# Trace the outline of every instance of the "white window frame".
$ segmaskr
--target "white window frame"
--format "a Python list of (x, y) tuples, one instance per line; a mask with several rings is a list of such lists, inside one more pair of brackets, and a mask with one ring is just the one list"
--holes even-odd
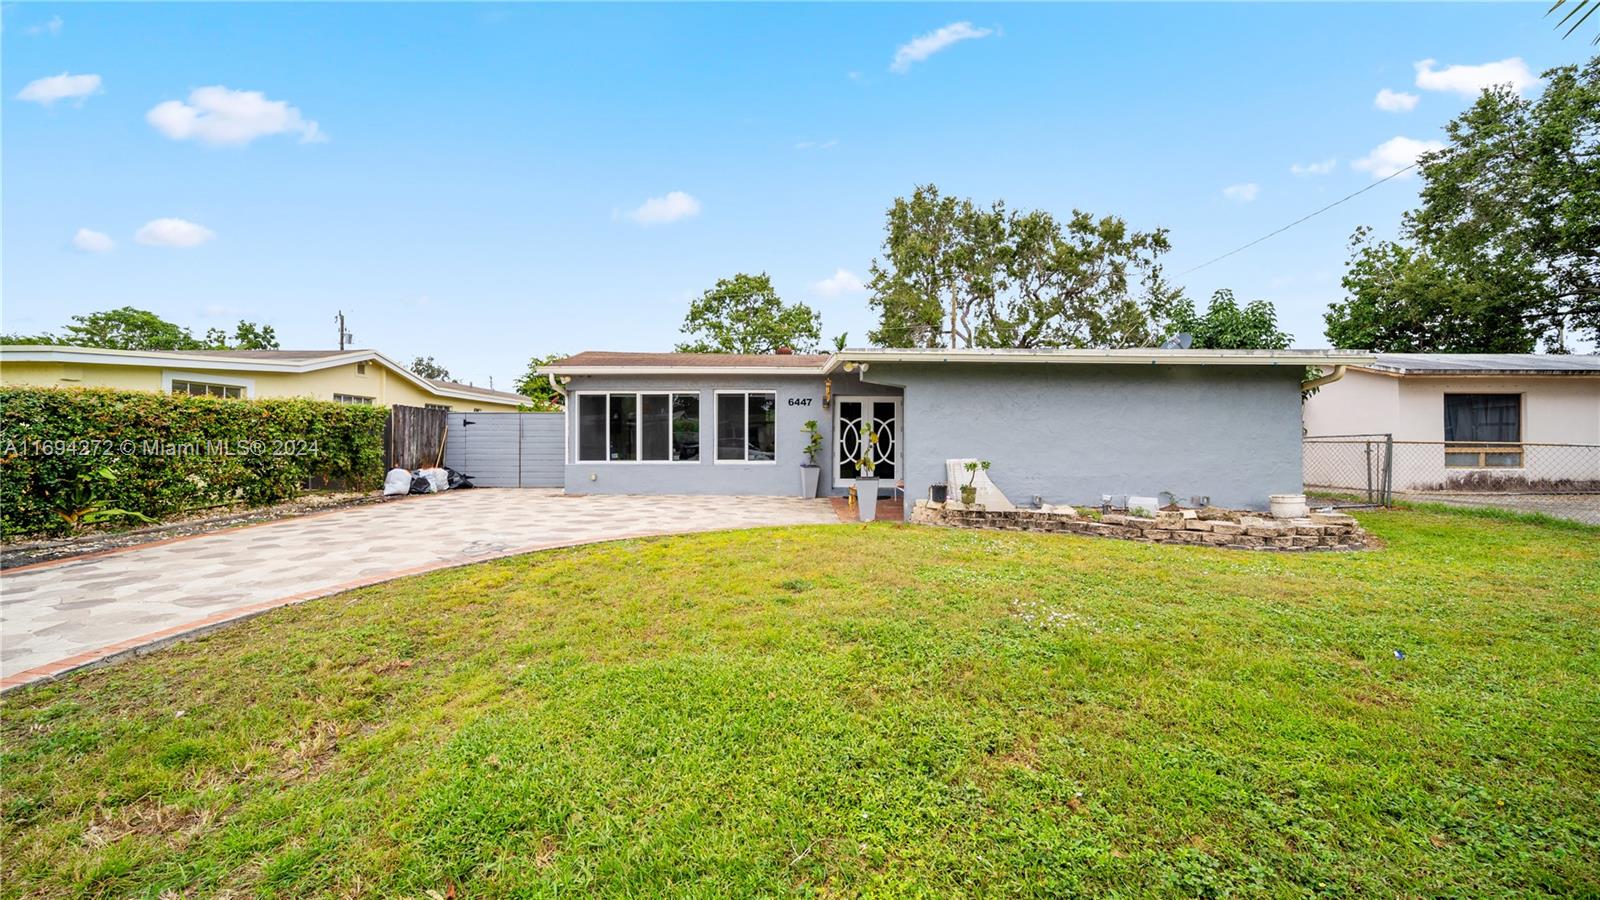
[[(569, 451), (572, 456), (571, 464), (579, 465), (670, 466), (692, 466), (701, 464), (704, 459), (703, 397), (700, 390), (596, 390), (573, 392), (569, 394), (570, 399), (586, 396), (602, 396), (606, 398), (605, 459), (582, 459), (582, 434), (581, 421), (576, 421), (581, 409), (581, 403), (576, 398), (569, 401), (567, 406), (575, 420), (570, 432), (572, 438)], [(642, 455), (644, 422), (642, 397), (646, 395), (666, 395), (669, 399), (669, 455), (671, 446), (672, 402), (678, 396), (693, 396), (701, 410), (697, 418), (697, 433), (700, 437), (701, 458), (693, 460), (675, 460), (611, 459), (609, 403), (612, 395), (633, 396), (635, 400), (635, 452)]]
[[(363, 395), (348, 394), (340, 392), (335, 392), (332, 394), (333, 402), (345, 405), (354, 405), (373, 406), (377, 405), (376, 398)], [(351, 398), (346, 400), (338, 399), (342, 397)]]
[[(712, 462), (717, 465), (762, 466), (778, 465), (778, 439), (776, 431), (779, 406), (777, 402), (779, 392), (774, 387), (736, 390), (713, 390), (713, 420), (712, 437), (713, 453)], [(773, 395), (774, 413), (774, 441), (773, 460), (748, 460), (748, 398), (749, 394), (769, 394)], [(720, 405), (717, 399), (724, 395), (740, 395), (746, 397), (743, 407), (746, 418), (744, 447), (746, 458), (737, 460), (725, 460), (720, 458), (718, 453)]]
[(162, 389), (165, 394), (171, 394), (173, 381), (191, 382), (243, 388), (244, 399), (253, 399), (255, 395), (255, 379), (180, 370), (162, 370)]

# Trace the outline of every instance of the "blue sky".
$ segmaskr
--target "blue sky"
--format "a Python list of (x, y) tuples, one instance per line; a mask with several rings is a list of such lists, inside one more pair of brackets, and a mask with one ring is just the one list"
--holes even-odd
[[(690, 298), (735, 271), (768, 271), (784, 297), (818, 307), (828, 337), (845, 330), (859, 346), (872, 322), (864, 293), (848, 289), (880, 248), (884, 208), (923, 181), (955, 194), (1065, 214), (1075, 207), (1173, 232), (1167, 271), (1175, 275), (1372, 182), (1384, 159), (1356, 168), (1382, 146), (1402, 158), (1415, 141), (1434, 140), (1483, 77), (1581, 61), (1593, 50), (1586, 39), (1560, 40), (1538, 4), (932, 5), (78, 5), (21, 3), (3, 8), (0, 319), (6, 332), (60, 328), (69, 315), (131, 303), (200, 330), (246, 318), (274, 324), (285, 348), (324, 348), (334, 341), (333, 313), (343, 308), (358, 343), (403, 359), (432, 354), (460, 379), (506, 387), (534, 352), (670, 348)], [(1322, 345), (1321, 314), (1338, 289), (1350, 231), (1363, 222), (1389, 234), (1416, 197), (1416, 179), (1395, 179), (1272, 241), (1178, 279), (1199, 300), (1221, 287), (1276, 303), (1298, 346)]]

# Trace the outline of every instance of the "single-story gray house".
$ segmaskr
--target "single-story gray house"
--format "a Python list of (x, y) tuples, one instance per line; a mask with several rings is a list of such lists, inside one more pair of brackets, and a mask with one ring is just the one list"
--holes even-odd
[(1103, 494), (1207, 495), (1218, 505), (1265, 509), (1270, 494), (1301, 491), (1301, 389), (1308, 366), (1323, 369), (1322, 382), (1341, 377), (1346, 366), (1373, 362), (1372, 354), (1314, 350), (1018, 350), (864, 349), (821, 355), (762, 355), (584, 352), (543, 367), (555, 387), (566, 395), (564, 485), (568, 493), (792, 495), (798, 492), (806, 438), (804, 423), (814, 419), (822, 435), (820, 491), (843, 494), (854, 482), (864, 425), (880, 435), (873, 459), (882, 492), (900, 485), (907, 508), (944, 480), (946, 459), (977, 458), (991, 461), (990, 479), (1016, 503), (1098, 504)]

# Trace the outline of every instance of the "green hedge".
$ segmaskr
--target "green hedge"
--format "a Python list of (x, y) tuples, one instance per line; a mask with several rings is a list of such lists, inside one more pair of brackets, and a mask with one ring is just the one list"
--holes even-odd
[(344, 480), (360, 489), (381, 483), (386, 408), (290, 398), (239, 400), (93, 388), (6, 387), (0, 388), (0, 532), (7, 536), (59, 532), (66, 528), (53, 509), (63, 504), (67, 488), (84, 473), (110, 468), (114, 479), (95, 478), (97, 497), (109, 506), (160, 519), (188, 509), (226, 503), (261, 505), (296, 497), (313, 476)]

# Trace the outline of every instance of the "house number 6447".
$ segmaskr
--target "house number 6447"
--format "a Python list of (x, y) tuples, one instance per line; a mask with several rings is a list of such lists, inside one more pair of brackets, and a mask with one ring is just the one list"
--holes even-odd
[(808, 407), (812, 405), (813, 398), (788, 398), (788, 406), (804, 406)]

